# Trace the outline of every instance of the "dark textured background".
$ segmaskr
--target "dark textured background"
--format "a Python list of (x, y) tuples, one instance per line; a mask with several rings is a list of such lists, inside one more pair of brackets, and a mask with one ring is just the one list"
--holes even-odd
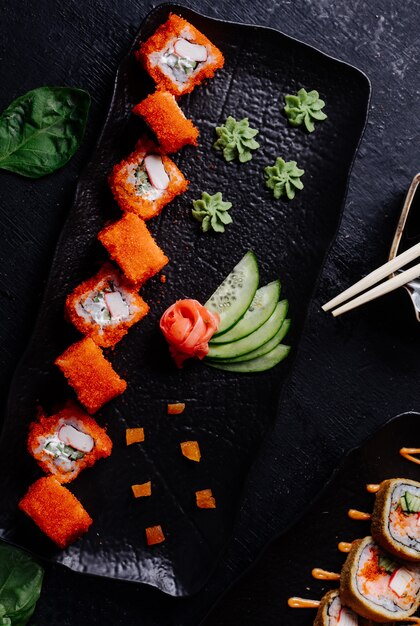
[[(319, 312), (319, 303), (385, 259), (407, 185), (419, 168), (419, 109), (420, 79), (418, 74), (420, 11), (418, 1), (339, 1), (247, 2), (223, 3), (217, 0), (211, 2), (185, 2), (189, 6), (212, 16), (272, 26), (360, 67), (369, 75), (374, 90), (368, 127), (353, 170), (344, 218), (307, 321), (306, 334), (298, 355), (293, 380), (283, 406), (287, 414), (325, 416), (316, 435), (329, 441), (325, 469), (339, 457), (345, 447), (334, 449), (334, 423), (339, 420), (348, 427), (348, 447), (360, 441), (392, 414), (418, 407), (418, 329), (403, 291), (336, 322)], [(3, 404), (14, 367), (29, 338), (57, 237), (71, 202), (78, 173), (87, 161), (107, 111), (115, 70), (151, 3), (95, 1), (52, 3), (44, 0), (36, 4), (16, 1), (1, 6), (0, 73), (1, 84), (0, 107), (4, 108), (15, 96), (41, 84), (68, 84), (87, 88), (94, 96), (88, 134), (80, 152), (64, 170), (35, 184), (2, 172), (0, 189), (1, 249), (1, 372)], [(83, 578), (54, 567), (48, 571), (44, 594), (33, 623), (54, 625), (79, 623), (116, 624), (197, 624), (214, 600), (211, 589), (191, 600), (172, 602), (158, 594), (124, 584)], [(207, 624), (290, 624), (272, 581), (282, 582), (277, 570), (284, 565), (275, 547), (262, 558), (258, 567), (235, 586), (209, 618)], [(240, 567), (228, 553), (220, 566), (235, 573)], [(168, 612), (164, 622), (157, 614), (164, 609)]]

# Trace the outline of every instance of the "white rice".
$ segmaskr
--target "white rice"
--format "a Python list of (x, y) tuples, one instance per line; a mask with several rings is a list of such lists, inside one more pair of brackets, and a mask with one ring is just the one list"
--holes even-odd
[[(150, 189), (142, 193), (138, 192), (138, 195), (147, 200), (153, 201), (161, 197), (165, 190), (161, 189), (156, 189), (152, 184)], [(138, 185), (138, 180), (135, 173), (140, 164), (133, 163), (127, 166), (127, 181), (135, 187)]]
[[(374, 605), (396, 614), (401, 611), (406, 611), (410, 609), (413, 603), (408, 603), (405, 597), (398, 597), (389, 587), (390, 574), (384, 574), (374, 581), (368, 581), (362, 577), (361, 572), (366, 563), (373, 558), (372, 553), (377, 551), (376, 544), (373, 542), (366, 545), (360, 555), (357, 568), (356, 581), (357, 590), (360, 595)], [(404, 564), (405, 568), (409, 571), (413, 578), (413, 582), (409, 589), (410, 596), (417, 597), (420, 589), (420, 569), (418, 565)]]
[[(138, 311), (138, 307), (134, 302), (134, 298), (133, 294), (125, 289), (120, 283), (117, 273), (111, 273), (99, 282), (95, 290), (84, 296), (77, 302), (75, 309), (78, 315), (88, 322), (98, 324), (100, 332), (105, 328), (111, 326), (116, 326), (122, 322), (128, 320)], [(114, 291), (119, 292), (124, 302), (127, 306), (127, 315), (113, 320), (106, 304), (103, 295), (104, 291), (112, 280)]]

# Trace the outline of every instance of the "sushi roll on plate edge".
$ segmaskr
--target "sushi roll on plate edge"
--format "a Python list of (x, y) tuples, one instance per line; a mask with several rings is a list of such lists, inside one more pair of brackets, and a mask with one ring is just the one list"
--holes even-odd
[(401, 621), (412, 616), (420, 605), (420, 567), (415, 564), (404, 562), (394, 562), (374, 541), (372, 537), (368, 536), (363, 539), (354, 541), (343, 567), (340, 582), (340, 596), (344, 604), (363, 617), (378, 622)]
[(400, 478), (395, 478), (383, 481), (376, 495), (375, 503), (372, 515), (372, 526), (371, 530), (373, 539), (386, 550), (398, 558), (420, 562), (420, 483), (412, 480)]

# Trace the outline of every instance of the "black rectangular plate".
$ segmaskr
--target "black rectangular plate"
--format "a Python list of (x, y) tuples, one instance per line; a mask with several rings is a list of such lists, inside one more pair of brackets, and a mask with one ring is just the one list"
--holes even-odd
[[(276, 31), (211, 19), (176, 5), (160, 5), (146, 18), (127, 58), (121, 63), (107, 120), (94, 155), (79, 181), (75, 201), (60, 237), (35, 332), (13, 380), (0, 449), (0, 536), (45, 558), (61, 563), (79, 572), (145, 583), (177, 596), (191, 595), (204, 585), (228, 541), (234, 538), (235, 521), (245, 481), (268, 427), (276, 422), (279, 397), (294, 357), (268, 373), (252, 376), (227, 375), (192, 362), (180, 372), (173, 365), (157, 326), (161, 313), (177, 299), (190, 296), (204, 302), (245, 251), (253, 248), (260, 262), (261, 284), (280, 276), (283, 296), (289, 298), (293, 329), (289, 338), (295, 352), (313, 288), (325, 254), (338, 225), (351, 164), (365, 124), (370, 90), (369, 81), (362, 73)], [(148, 224), (170, 260), (164, 285), (155, 277), (141, 291), (152, 312), (106, 355), (128, 382), (128, 391), (97, 414), (99, 423), (105, 424), (114, 443), (113, 456), (83, 474), (69, 486), (95, 520), (88, 534), (64, 552), (58, 551), (17, 509), (17, 502), (40, 472), (24, 448), (28, 424), (34, 417), (37, 401), (50, 410), (72, 394), (52, 362), (78, 335), (63, 319), (64, 298), (79, 282), (93, 274), (106, 256), (95, 237), (106, 221), (119, 216), (105, 178), (113, 165), (130, 152), (143, 129), (142, 122), (130, 114), (132, 107), (154, 88), (133, 57), (133, 50), (173, 11), (180, 14), (201, 30), (225, 53), (226, 65), (213, 79), (180, 101), (184, 112), (200, 127), (199, 149), (187, 148), (173, 158), (191, 182), (189, 191), (163, 210), (162, 215)], [(249, 117), (251, 125), (258, 128), (261, 147), (249, 164), (227, 164), (212, 148), (215, 127), (228, 116)], [(289, 127), (281, 113), (284, 95), (304, 87), (318, 90), (327, 102), (328, 119), (311, 134)], [(203, 191), (220, 192), (232, 203), (233, 223), (223, 235), (205, 236), (191, 217), (191, 201)], [(274, 200), (264, 185), (263, 168), (278, 156), (295, 160), (305, 169), (304, 190), (291, 202)], [(179, 453), (179, 441), (197, 437), (203, 452), (202, 463), (191, 468)], [(211, 486), (219, 504), (214, 512), (196, 510), (193, 491)], [(153, 550), (144, 546), (144, 527), (161, 523), (168, 540)], [(134, 501), (129, 490), (132, 483), (152, 479), (154, 496), (146, 502)], [(144, 426), (147, 436), (144, 445), (125, 448), (124, 434), (126, 426)], [(306, 476), (293, 477), (286, 464), (277, 469), (286, 496), (292, 479), (296, 490), (303, 486)], [(182, 416), (166, 416), (166, 403), (177, 400), (188, 403)], [(303, 434), (298, 424), (288, 434), (298, 446)], [(290, 523), (290, 511), (276, 523), (279, 529)]]

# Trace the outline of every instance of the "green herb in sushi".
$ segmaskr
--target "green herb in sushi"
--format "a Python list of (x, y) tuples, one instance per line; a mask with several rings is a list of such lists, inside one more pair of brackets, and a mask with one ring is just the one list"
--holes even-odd
[(232, 218), (228, 212), (232, 206), (231, 202), (223, 201), (221, 192), (211, 195), (203, 191), (201, 199), (194, 200), (192, 214), (195, 219), (201, 223), (201, 228), (204, 233), (212, 229), (216, 232), (224, 232), (225, 226), (233, 222)]
[(267, 166), (264, 170), (266, 182), (266, 186), (273, 191), (274, 198), (278, 199), (285, 195), (291, 200), (295, 197), (296, 190), (302, 190), (304, 185), (300, 179), (304, 173), (304, 170), (297, 167), (297, 161), (292, 161), (286, 162), (281, 157), (277, 157), (275, 164), (272, 166)]
[(191, 59), (185, 57), (181, 57), (176, 54), (169, 51), (163, 55), (161, 61), (167, 65), (171, 68), (174, 74), (175, 78), (181, 82), (185, 82), (187, 79), (193, 72), (197, 68), (198, 62)]
[(314, 90), (307, 92), (303, 87), (294, 95), (286, 95), (285, 98), (286, 105), (284, 111), (291, 126), (300, 126), (304, 124), (308, 132), (312, 133), (315, 129), (315, 121), (322, 121), (327, 119), (327, 115), (321, 110), (325, 107), (325, 102), (319, 96), (318, 91)]
[(138, 193), (142, 195), (150, 191), (152, 188), (149, 178), (145, 169), (144, 164), (137, 166), (134, 172), (135, 184), (135, 188)]
[(238, 121), (230, 115), (222, 126), (216, 127), (216, 133), (218, 137), (213, 146), (217, 151), (222, 151), (225, 159), (228, 162), (238, 159), (242, 163), (252, 160), (252, 151), (257, 149), (261, 146), (254, 138), (260, 131), (249, 126), (248, 117)]
[(378, 566), (386, 571), (388, 574), (392, 574), (398, 567), (398, 565), (390, 558), (383, 555), (379, 555), (378, 560)]

